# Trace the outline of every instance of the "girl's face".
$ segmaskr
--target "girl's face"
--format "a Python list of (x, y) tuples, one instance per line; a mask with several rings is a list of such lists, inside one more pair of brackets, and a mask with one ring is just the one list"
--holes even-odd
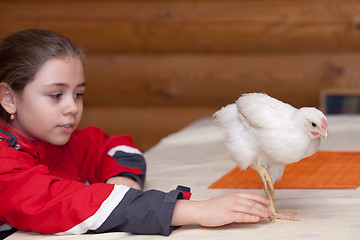
[(12, 125), (29, 137), (45, 141), (55, 145), (63, 145), (68, 141), (72, 133), (79, 124), (83, 110), (83, 102), (82, 98), (85, 90), (85, 82), (82, 62), (78, 58), (67, 56), (68, 57), (54, 58), (47, 61), (40, 69), (33, 80), (26, 85), (21, 95), (15, 95), (16, 115), (15, 119), (12, 121)]

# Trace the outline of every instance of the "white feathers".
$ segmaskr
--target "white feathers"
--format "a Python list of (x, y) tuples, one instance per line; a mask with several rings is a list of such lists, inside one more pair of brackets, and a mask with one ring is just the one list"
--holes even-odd
[(240, 167), (244, 170), (252, 164), (258, 164), (268, 169), (269, 172), (274, 181), (282, 176), (286, 164), (296, 162), (317, 152), (320, 144), (320, 135), (327, 136), (327, 125), (325, 116), (318, 110), (314, 108), (305, 108), (297, 109), (287, 104), (261, 93), (251, 93), (243, 95), (233, 104), (228, 105), (215, 113), (214, 117), (224, 133), (226, 141), (226, 145), (231, 155)]
[(239, 113), (244, 117), (245, 117), (248, 122), (255, 127), (268, 128), (281, 127), (281, 121), (277, 118), (282, 118), (286, 117), (289, 118), (293, 115), (296, 110), (295, 108), (276, 99), (272, 98), (265, 94), (259, 93), (253, 93), (249, 94), (245, 94), (236, 101)]

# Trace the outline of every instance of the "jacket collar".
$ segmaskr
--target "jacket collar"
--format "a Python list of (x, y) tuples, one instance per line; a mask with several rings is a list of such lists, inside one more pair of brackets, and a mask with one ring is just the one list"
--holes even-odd
[(15, 149), (19, 149), (20, 147), (20, 145), (18, 143), (18, 138), (17, 138), (9, 132), (5, 131), (4, 129), (0, 129), (0, 130), (2, 134), (0, 137), (1, 142), (3, 140), (7, 140), (9, 143), (8, 147), (14, 147)]
[(8, 143), (8, 147), (11, 148), (24, 152), (27, 152), (36, 157), (38, 157), (39, 153), (39, 145), (42, 145), (43, 141), (35, 141), (32, 139), (30, 139), (26, 136), (16, 129), (10, 127), (2, 122), (1, 124), (0, 131), (0, 141), (7, 141)]

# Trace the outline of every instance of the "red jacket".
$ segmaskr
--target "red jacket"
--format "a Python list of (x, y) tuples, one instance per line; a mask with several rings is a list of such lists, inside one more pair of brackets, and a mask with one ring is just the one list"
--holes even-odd
[[(6, 128), (1, 129), (0, 140), (0, 230), (6, 230), (12, 227), (22, 230), (50, 234), (79, 234), (89, 232), (123, 231), (137, 233), (169, 235), (173, 229), (170, 225), (175, 200), (182, 197), (181, 192), (175, 190), (168, 193), (152, 190), (144, 192), (120, 185), (104, 184), (109, 177), (124, 175), (133, 179), (142, 185), (144, 181), (146, 165), (140, 150), (132, 142), (132, 138), (125, 136), (110, 137), (94, 126), (74, 132), (67, 144), (60, 146), (56, 146), (40, 141), (30, 142), (18, 133), (16, 137)], [(158, 216), (153, 212), (159, 212)]]

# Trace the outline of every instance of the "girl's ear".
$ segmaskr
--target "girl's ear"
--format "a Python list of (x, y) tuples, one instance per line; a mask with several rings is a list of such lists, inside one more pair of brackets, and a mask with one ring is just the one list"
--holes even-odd
[(4, 83), (0, 83), (0, 92), (1, 102), (0, 102), (2, 106), (5, 110), (7, 112), (10, 114), (14, 114), (16, 112), (16, 108), (14, 92), (13, 92), (8, 84)]

